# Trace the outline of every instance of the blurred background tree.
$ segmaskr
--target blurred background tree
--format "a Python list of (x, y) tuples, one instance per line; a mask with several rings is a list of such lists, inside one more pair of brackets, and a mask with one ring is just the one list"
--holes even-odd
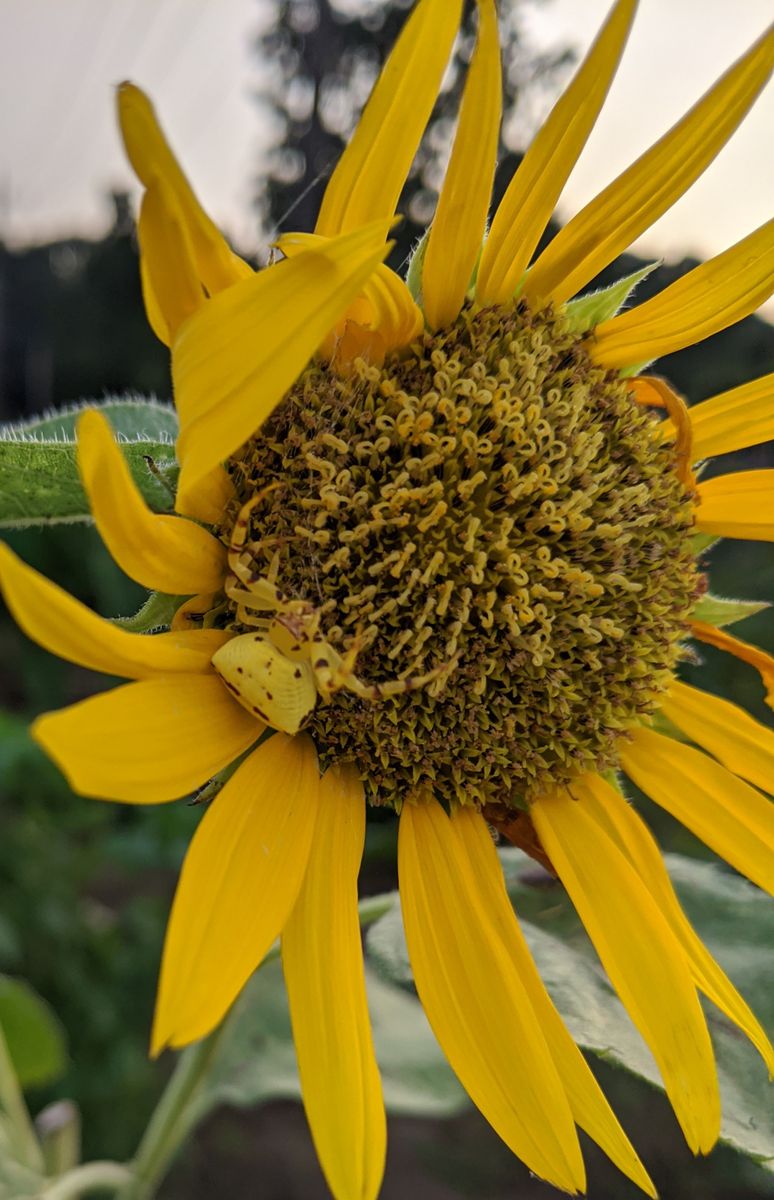
[[(313, 230), (325, 184), (357, 122), (358, 115), (412, 4), (409, 0), (276, 0), (274, 22), (258, 42), (258, 53), (264, 63), (266, 84), (258, 96), (276, 131), (276, 143), (267, 160), (267, 172), (257, 183), (257, 205), (265, 226), (272, 234), (289, 229)], [(575, 59), (570, 46), (539, 54), (526, 37), (523, 2), (501, 6), (500, 21), (504, 84), (504, 115), (502, 149), (494, 195), (498, 200), (516, 165), (530, 122), (525, 115), (537, 109), (563, 69)], [(430, 222), (449, 155), (462, 88), (475, 40), (474, 12), (470, 10), (448, 68), (439, 99), (406, 185), (399, 209), (405, 220), (396, 232), (397, 246), (393, 254), (398, 266)]]
[[(83, 1110), (87, 1155), (131, 1154), (169, 1065), (149, 1063), (145, 1051), (163, 928), (175, 874), (198, 813), (182, 803), (143, 811), (76, 798), (24, 732), (29, 717), (105, 687), (105, 679), (60, 662), (26, 641), (6, 616), (0, 624), (0, 708), (0, 771), (3, 837), (0, 841), (0, 971), (25, 977), (55, 1008), (69, 1036), (70, 1068), (57, 1083), (32, 1095), (33, 1108), (59, 1096), (75, 1096)], [(133, 218), (127, 196), (112, 194), (112, 226), (102, 239), (71, 238), (15, 250), (0, 244), (0, 420), (13, 421), (55, 405), (120, 391), (169, 397), (168, 355), (148, 329), (142, 306)], [(256, 183), (256, 217), (269, 242), (279, 229), (313, 229), (322, 190), (410, 4), (408, 0), (275, 0), (272, 20), (255, 49), (266, 71), (255, 118), (274, 122), (275, 142), (266, 173)], [(277, 1102), (257, 1112), (221, 1112), (206, 1125), (162, 1192), (169, 1200), (199, 1200), (217, 1189), (236, 1198), (260, 1193), (264, 1200), (325, 1196), (299, 1106)], [(531, 1180), (473, 1110), (449, 1122), (394, 1121), (384, 1197), (447, 1200), (462, 1197), (548, 1196), (549, 1189)], [(601, 1066), (605, 1084), (650, 1164), (664, 1200), (745, 1200), (774, 1195), (771, 1177), (726, 1149), (698, 1163), (687, 1153), (663, 1097), (619, 1072)], [(140, 592), (113, 564), (90, 527), (12, 532), (7, 540), (29, 561), (104, 614), (129, 614), (139, 606)], [(515, 0), (503, 8), (506, 125), (495, 191), (499, 198), (518, 162), (518, 152), (573, 56), (568, 46), (538, 57), (524, 38), (523, 5)], [(774, 369), (774, 328), (753, 316), (704, 343), (666, 359), (658, 367), (693, 402)], [(449, 149), (464, 71), (474, 44), (469, 20), (400, 206), (405, 216), (392, 264), (399, 267), (430, 217)], [(765, 547), (739, 543), (712, 552), (718, 592), (764, 598), (774, 595), (774, 565)], [(743, 701), (761, 720), (769, 719), (753, 671), (708, 650), (709, 688)], [(392, 826), (372, 825), (362, 883), (366, 890), (381, 890), (394, 884)], [(636, 1194), (598, 1154), (591, 1154), (591, 1192), (599, 1200), (623, 1200)], [(689, 259), (658, 268), (640, 288), (644, 299), (696, 265)], [(770, 446), (723, 460), (722, 470), (773, 464)], [(666, 845), (697, 851), (662, 815), (653, 819)], [(771, 622), (754, 617), (744, 635), (774, 650)], [(626, 254), (596, 281), (600, 286), (644, 264)]]

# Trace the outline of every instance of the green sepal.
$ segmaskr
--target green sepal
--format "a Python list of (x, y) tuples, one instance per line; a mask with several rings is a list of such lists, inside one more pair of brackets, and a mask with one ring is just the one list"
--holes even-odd
[(429, 241), (430, 227), (428, 227), (417, 242), (411, 254), (405, 280), (407, 288), (415, 302), (421, 307), (422, 299), (422, 277), (426, 252)]
[(114, 430), (122, 439), (120, 443), (134, 480), (153, 511), (170, 511), (173, 505), (178, 466), (175, 460), (174, 440), (177, 432), (177, 418), (173, 408), (154, 400), (130, 396), (126, 398), (111, 397), (103, 401), (85, 401), (25, 422), (0, 426), (0, 528), (18, 528), (55, 523), (90, 522), (91, 516), (77, 468), (75, 430), (78, 417), (86, 408), (96, 408), (108, 418)]
[(692, 553), (697, 556), (715, 545), (720, 539), (717, 535), (699, 532), (691, 537), (691, 543)]
[(692, 614), (692, 619), (720, 628), (758, 614), (770, 607), (769, 602), (759, 601), (750, 601), (727, 599), (707, 593), (697, 604)]
[(565, 307), (565, 312), (572, 330), (579, 333), (584, 333), (606, 320), (616, 315), (629, 298), (638, 285), (661, 264), (658, 260), (619, 280), (608, 287), (595, 292), (583, 295), (568, 302)]
[(126, 630), (135, 633), (148, 633), (168, 629), (178, 609), (189, 597), (185, 596), (173, 596), (158, 592), (152, 592), (139, 610), (132, 616), (113, 618), (114, 623)]
[(663, 712), (657, 711), (651, 719), (650, 728), (655, 732), (682, 743), (691, 743), (691, 739), (686, 736)]

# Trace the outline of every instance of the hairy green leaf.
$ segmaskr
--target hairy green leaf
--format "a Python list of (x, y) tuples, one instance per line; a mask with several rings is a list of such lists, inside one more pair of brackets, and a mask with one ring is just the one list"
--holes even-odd
[(96, 408), (109, 420), (115, 432), (129, 441), (157, 441), (173, 444), (178, 432), (178, 422), (175, 410), (170, 404), (132, 394), (125, 396), (111, 396), (101, 400), (85, 400), (15, 423), (0, 427), (0, 440), (23, 441), (35, 440), (74, 441), (78, 417), (85, 409)]
[(78, 416), (85, 408), (96, 407), (107, 416), (118, 436), (134, 479), (147, 502), (156, 511), (168, 511), (173, 507), (177, 469), (174, 446), (178, 420), (173, 409), (156, 401), (131, 397), (86, 402), (21, 423), (0, 427), (0, 528), (15, 528), (44, 524), (90, 520), (89, 508), (77, 469), (75, 445), (75, 428)]
[(153, 591), (139, 610), (131, 616), (114, 618), (114, 622), (130, 632), (145, 633), (169, 628), (172, 620), (179, 607), (188, 598), (183, 596), (173, 596)]

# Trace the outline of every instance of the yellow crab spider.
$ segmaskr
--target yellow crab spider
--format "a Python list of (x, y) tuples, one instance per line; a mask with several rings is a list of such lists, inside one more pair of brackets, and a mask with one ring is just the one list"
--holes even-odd
[(319, 697), (326, 701), (337, 691), (346, 689), (364, 700), (375, 701), (421, 688), (448, 670), (448, 664), (418, 676), (367, 685), (353, 673), (359, 647), (356, 641), (342, 657), (317, 631), (318, 615), (312, 612), (302, 615), (285, 611), (277, 614), (269, 623), (266, 635), (252, 632), (235, 636), (215, 653), (212, 660), (213, 666), (236, 699), (249, 711), (272, 727), (288, 734), (296, 734), (309, 718)]
[[(238, 603), (237, 621), (263, 630), (236, 635), (213, 655), (212, 664), (236, 699), (249, 711), (274, 728), (293, 735), (299, 731), (312, 713), (319, 697), (326, 701), (336, 692), (345, 688), (364, 700), (374, 701), (419, 689), (449, 670), (449, 663), (422, 675), (367, 685), (354, 674), (354, 666), (361, 646), (356, 638), (343, 657), (324, 639), (319, 628), (320, 616), (307, 601), (290, 599), (281, 593), (271, 578), (259, 574), (242, 556), (249, 526), (250, 511), (269, 489), (265, 489), (241, 508), (227, 553), (233, 578), (226, 581), (226, 594)], [(272, 613), (271, 617), (252, 616), (252, 612)]]

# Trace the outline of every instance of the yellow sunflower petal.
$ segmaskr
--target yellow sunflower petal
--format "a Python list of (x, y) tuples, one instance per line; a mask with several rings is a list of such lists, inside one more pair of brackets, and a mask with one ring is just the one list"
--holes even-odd
[(405, 25), (372, 92), (355, 131), (341, 157), (325, 191), (315, 231), (328, 237), (348, 232), (378, 218), (392, 217), (423, 132), (434, 106), (460, 20), (461, 0), (420, 0)]
[(351, 768), (331, 768), (321, 780), (319, 812), (309, 862), (298, 899), (282, 934), (282, 956), (304, 1103), (318, 1156), (335, 1200), (375, 1200), (382, 1182), (386, 1148), (386, 1124), (379, 1072), (373, 1048), (365, 986), (358, 906), (357, 879), (365, 838), (365, 799), (362, 785)]
[(695, 460), (711, 457), (757, 445), (774, 439), (774, 372), (708, 399), (690, 408), (689, 414), (693, 437), (693, 452)]
[(192, 251), (182, 217), (169, 190), (161, 179), (153, 179), (143, 197), (138, 224), (138, 235), (141, 257), (141, 282), (147, 316), (152, 329), (163, 343), (169, 346), (181, 324), (205, 302), (205, 294), (199, 280)]
[(297, 898), (306, 869), (319, 805), (319, 778), (315, 751), (309, 738), (276, 734), (252, 753), (224, 786), (204, 815), (186, 855), (167, 927), (152, 1039), (152, 1054), (157, 1054), (167, 1045), (179, 1047), (208, 1034), (219, 1022), (282, 930)]
[(452, 323), (462, 307), (484, 236), (497, 154), (502, 103), (501, 65), (497, 19), (494, 0), (478, 0), (479, 30), (461, 104), (458, 127), (449, 164), (431, 228), (424, 261), (422, 279), (423, 306), (430, 327), (436, 329)]
[(0, 586), (12, 615), (25, 633), (47, 650), (79, 665), (109, 674), (141, 679), (159, 675), (210, 672), (212, 655), (231, 636), (224, 631), (210, 630), (159, 634), (151, 636), (131, 633), (98, 616), (58, 586), (18, 559), (6, 545), (0, 544)]
[(565, 789), (535, 801), (530, 811), (541, 841), (568, 892), (610, 978), (630, 1016), (654, 1055), (675, 1113), (693, 1153), (708, 1153), (719, 1134), (720, 1102), (713, 1053), (705, 1021), (683, 950), (645, 885), (613, 841)]
[(621, 749), (621, 761), (623, 768), (636, 785), (655, 802), (668, 811), (721, 857), (765, 890), (774, 893), (774, 804), (705, 754), (642, 726), (634, 734), (631, 742)]
[(753, 470), (718, 476), (698, 485), (699, 504), (696, 510), (696, 526), (700, 531), (721, 536), (774, 542), (774, 470)]
[(307, 364), (325, 336), (359, 292), (390, 246), (384, 241), (390, 222), (379, 221), (272, 267), (215, 296), (183, 326), (173, 349), (172, 366), (176, 401), (181, 420), (178, 454), (182, 465), (179, 488), (186, 497), (212, 469), (248, 439), (259, 428)]
[(762, 1056), (770, 1074), (774, 1076), (774, 1049), (764, 1031), (747, 1004), (699, 938), (682, 909), (657, 844), (645, 824), (619, 791), (597, 776), (586, 776), (572, 784), (572, 793), (584, 806), (592, 817), (616, 842), (632, 863), (666, 918), (685, 951), (696, 986), (743, 1031)]
[(696, 481), (690, 465), (695, 459), (689, 408), (684, 399), (661, 378), (654, 376), (640, 376), (630, 380), (629, 392), (636, 402), (646, 407), (656, 407), (664, 409), (670, 418), (658, 425), (658, 436), (674, 440), (676, 474), (691, 494), (695, 489)]
[[(671, 130), (591, 202), (560, 231), (533, 266), (524, 290), (532, 305), (560, 304), (576, 294), (692, 186), (736, 129), (764, 85), (774, 64), (774, 33), (768, 31)], [(654, 356), (642, 355), (638, 362)]]
[(125, 82), (117, 89), (118, 118), (127, 156), (139, 180), (148, 188), (159, 178), (172, 193), (183, 218), (193, 252), (200, 281), (211, 296), (252, 274), (252, 268), (235, 254), (202, 208), (166, 140), (158, 122), (153, 106), (147, 96), (135, 85)]
[[(620, 60), (637, 6), (637, 0), (618, 0), (580, 68), (532, 143), (514, 176), (497, 211), (484, 249), (476, 287), (477, 298), (483, 304), (504, 303), (514, 295), (564, 186), (591, 132)], [(526, 290), (532, 296), (531, 275)]]
[(699, 342), (747, 316), (769, 297), (774, 289), (774, 219), (721, 254), (694, 269), (651, 299), (597, 326), (589, 347), (592, 358), (601, 366), (624, 368), (651, 361), (661, 356)]
[(373, 317), (368, 327), (373, 329), (382, 337), (387, 351), (398, 349), (409, 344), (420, 334), (424, 326), (422, 311), (414, 301), (404, 281), (384, 264), (379, 264), (363, 288), (363, 300), (372, 307)]
[(86, 796), (141, 804), (164, 802), (187, 795), (232, 762), (258, 738), (265, 727), (232, 698), (215, 674), (168, 677), (128, 684), (90, 698), (59, 711), (41, 715), (32, 726), (32, 735), (65, 774), (74, 791)]
[(211, 525), (217, 525), (223, 520), (226, 509), (235, 496), (234, 484), (225, 469), (219, 463), (203, 476), (188, 494), (183, 495), (178, 491), (175, 503), (175, 509), (179, 513)]
[[(347, 321), (354, 321), (369, 330), (378, 332), (384, 343), (385, 351), (401, 348), (415, 339), (424, 327), (422, 311), (416, 303), (404, 281), (384, 263), (380, 263), (365, 284), (362, 291), (338, 323), (333, 337), (342, 335)], [(275, 246), (288, 258), (294, 258), (305, 250), (324, 247), (331, 240), (318, 234), (290, 233), (279, 238)], [(328, 352), (333, 353), (333, 342)]]
[(78, 421), (78, 465), (97, 528), (113, 558), (130, 577), (149, 589), (173, 595), (184, 595), (217, 591), (222, 585), (225, 574), (226, 550), (209, 532), (185, 518), (151, 512), (137, 487), (108, 422), (97, 410), (87, 410)]
[(699, 640), (731, 654), (754, 667), (759, 673), (767, 693), (765, 702), (774, 709), (774, 656), (729, 634), (726, 630), (717, 628), (703, 622), (691, 621), (691, 635)]
[(438, 1041), (468, 1094), (505, 1143), (539, 1176), (573, 1194), (585, 1186), (582, 1159), (566, 1094), (526, 989), (486, 907), (488, 891), (462, 841), (455, 836), (451, 821), (438, 803), (404, 804), (400, 821), (398, 854), (402, 911), (410, 959), (419, 996)]
[(774, 793), (774, 732), (766, 728), (734, 704), (676, 680), (671, 683), (669, 694), (662, 702), (663, 714), (695, 742), (714, 756), (729, 770), (769, 793)]
[(653, 1184), (615, 1116), (584, 1057), (566, 1027), (543, 984), (506, 892), (502, 871), (492, 839), (483, 819), (471, 808), (460, 808), (451, 818), (454, 835), (465, 845), (481, 889), (486, 891), (486, 908), (499, 930), (503, 947), (509, 955), (525, 987), (563, 1084), (575, 1121), (591, 1137), (595, 1140), (620, 1170), (650, 1196), (657, 1196)]

